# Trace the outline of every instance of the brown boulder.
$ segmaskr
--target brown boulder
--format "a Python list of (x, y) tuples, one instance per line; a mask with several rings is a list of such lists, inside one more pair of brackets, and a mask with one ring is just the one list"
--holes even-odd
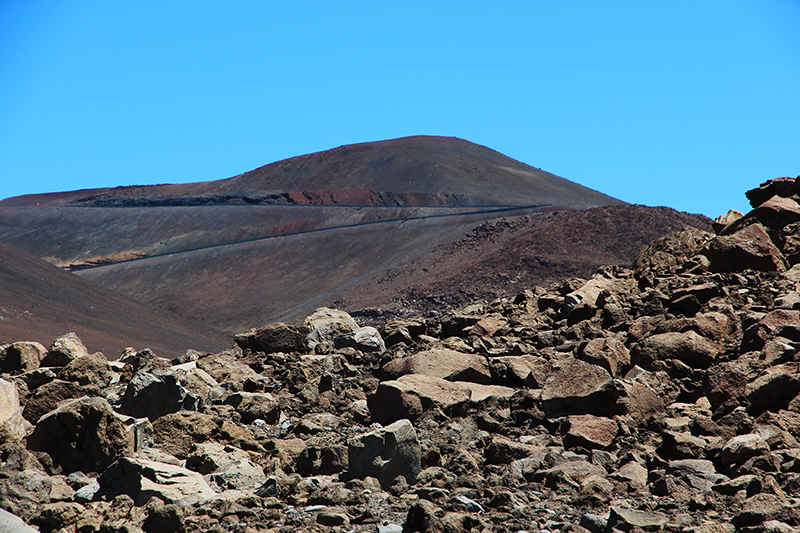
[(169, 454), (181, 459), (185, 459), (195, 443), (201, 443), (210, 439), (219, 429), (218, 425), (212, 416), (192, 411), (182, 411), (165, 415), (153, 421), (154, 439), (154, 445)]
[(47, 349), (39, 343), (35, 342), (15, 342), (8, 345), (0, 346), (0, 373), (6, 373), (14, 375), (33, 371), (39, 368), (41, 361), (47, 353)]
[(631, 359), (634, 364), (648, 370), (660, 370), (661, 366), (657, 362), (672, 360), (678, 360), (692, 368), (698, 369), (707, 368), (711, 365), (720, 351), (719, 346), (712, 341), (699, 335), (693, 331), (685, 332), (672, 332), (656, 334), (646, 338), (636, 344), (631, 351)]
[(800, 375), (797, 363), (789, 363), (769, 368), (760, 376), (746, 385), (745, 390), (745, 396), (749, 403), (749, 411), (757, 416), (765, 411), (777, 412), (787, 408), (789, 404), (800, 392)]
[(61, 402), (86, 396), (100, 396), (102, 392), (95, 386), (82, 386), (75, 382), (60, 380), (55, 380), (44, 384), (37, 388), (33, 394), (25, 404), (23, 412), (23, 417), (30, 422), (35, 424), (40, 418), (58, 406)]
[(74, 332), (70, 332), (56, 339), (50, 347), (47, 354), (42, 360), (40, 366), (47, 367), (60, 367), (65, 366), (71, 361), (79, 357), (89, 355), (88, 350)]
[(109, 365), (107, 358), (101, 353), (97, 353), (76, 358), (67, 364), (58, 374), (58, 378), (62, 380), (75, 382), (81, 385), (87, 385), (92, 384), (102, 388), (108, 386), (111, 382), (114, 376)]
[(563, 436), (564, 446), (568, 448), (579, 446), (591, 449), (596, 448), (604, 449), (611, 446), (619, 430), (619, 424), (613, 419), (586, 414), (588, 415), (572, 415), (565, 417), (560, 426), (560, 431)]
[(600, 337), (602, 338), (592, 339), (585, 345), (581, 354), (581, 358), (589, 363), (603, 367), (610, 373), (612, 377), (618, 378), (625, 374), (630, 368), (631, 364), (630, 353), (627, 347), (618, 338), (612, 337)]
[(613, 412), (613, 407), (617, 398), (617, 392), (610, 374), (604, 368), (573, 358), (569, 358), (558, 362), (554, 365), (553, 372), (545, 382), (542, 391), (542, 407), (548, 418), (554, 418), (571, 414), (587, 414), (606, 415)]
[(286, 352), (284, 353), (297, 352), (303, 353), (306, 351), (305, 338), (310, 331), (304, 326), (297, 327), (278, 322), (267, 325), (259, 329), (236, 335), (234, 339), (237, 345), (243, 350), (248, 348), (254, 351), (268, 353)]
[(16, 385), (3, 379), (0, 379), (0, 445), (4, 445), (7, 441), (11, 440), (22, 439), (25, 435), (25, 427), (19, 400), (19, 396)]
[(78, 470), (86, 472), (101, 472), (118, 458), (132, 453), (134, 448), (134, 439), (132, 434), (119, 418), (105, 399), (84, 397), (66, 403), (42, 417), (38, 422), (33, 432), (28, 438), (28, 449), (47, 452), (56, 464), (60, 465), (67, 472)]
[(413, 420), (417, 418), (424, 412), (434, 406), (438, 407), (450, 415), (454, 415), (462, 413), (470, 401), (471, 392), (460, 384), (450, 382), (438, 377), (421, 374), (407, 374), (397, 379), (380, 383), (375, 392), (367, 397), (368, 406), (373, 419), (383, 424), (405, 418)]
[(485, 357), (476, 355), (463, 353), (444, 348), (430, 350), (421, 352), (414, 355), (393, 360), (384, 365), (381, 371), (383, 380), (392, 380), (408, 374), (421, 374), (438, 377), (450, 381), (470, 381), (485, 384), (491, 383), (491, 373)]
[(776, 196), (787, 198), (800, 194), (800, 175), (798, 178), (782, 177), (776, 178), (762, 182), (758, 188), (749, 190), (745, 193), (752, 207), (757, 208), (768, 200)]
[(786, 270), (788, 266), (785, 258), (770, 238), (765, 227), (759, 223), (752, 223), (732, 234), (717, 236), (708, 243), (703, 252), (710, 261), (711, 269), (718, 272), (737, 272), (749, 269), (763, 271), (773, 271), (781, 272)]

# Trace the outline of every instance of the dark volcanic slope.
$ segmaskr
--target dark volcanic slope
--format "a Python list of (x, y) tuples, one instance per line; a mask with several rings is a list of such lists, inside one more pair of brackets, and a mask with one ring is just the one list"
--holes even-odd
[(204, 351), (224, 350), (233, 344), (230, 337), (196, 325), (158, 309), (131, 300), (119, 294), (79, 278), (0, 241), (0, 344), (20, 340), (37, 341), (47, 346), (58, 336), (71, 331), (75, 331), (91, 352), (102, 351), (108, 358), (116, 358), (124, 348), (132, 344), (137, 349), (149, 348), (159, 355), (173, 357), (182, 354), (189, 348)]
[(121, 187), (42, 195), (30, 195), (2, 200), (0, 207), (75, 205), (96, 206), (192, 205), (215, 205), (232, 203), (390, 205), (512, 205), (557, 204), (580, 208), (624, 203), (618, 200), (510, 158), (488, 148), (456, 138), (418, 136), (378, 142), (350, 145), (280, 161), (225, 180), (175, 185)]
[(586, 210), (567, 210), (504, 218), (482, 224), (451, 244), (437, 249), (415, 261), (406, 263), (364, 284), (358, 292), (342, 298), (333, 305), (358, 314), (366, 308), (392, 314), (414, 314), (437, 309), (444, 305), (457, 306), (479, 299), (491, 300), (503, 296), (514, 296), (523, 288), (542, 286), (571, 277), (589, 278), (600, 266), (613, 265), (629, 267), (644, 246), (659, 237), (690, 225), (711, 232), (711, 220), (704, 216), (680, 212), (664, 207), (626, 205), (602, 207)]

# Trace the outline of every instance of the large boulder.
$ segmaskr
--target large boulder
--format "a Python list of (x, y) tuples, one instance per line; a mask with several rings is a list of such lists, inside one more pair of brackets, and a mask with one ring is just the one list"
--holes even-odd
[(366, 477), (373, 477), (379, 480), (381, 486), (387, 489), (398, 476), (403, 476), (408, 484), (415, 483), (421, 467), (420, 457), (421, 449), (414, 427), (409, 420), (403, 419), (381, 428), (359, 435), (348, 440), (349, 475), (353, 478), (362, 479)]
[(303, 325), (307, 328), (310, 333), (306, 337), (305, 341), (307, 347), (310, 351), (314, 351), (317, 345), (327, 342), (332, 344), (335, 338), (340, 335), (354, 332), (360, 327), (351, 316), (344, 311), (326, 308), (318, 308), (314, 313), (306, 318)]
[(717, 236), (708, 243), (703, 252), (710, 262), (712, 270), (719, 272), (736, 272), (748, 269), (763, 271), (781, 272), (786, 270), (788, 266), (785, 258), (772, 241), (765, 227), (761, 224), (756, 222), (748, 225), (732, 234)]
[(646, 338), (635, 345), (631, 351), (631, 359), (634, 364), (651, 371), (661, 369), (657, 362), (677, 360), (692, 368), (699, 369), (708, 368), (714, 361), (720, 351), (720, 347), (712, 341), (690, 330), (685, 332), (670, 332), (653, 335)]
[(202, 408), (203, 402), (201, 398), (185, 389), (179, 382), (179, 378), (174, 372), (170, 372), (158, 375), (147, 372), (137, 372), (130, 381), (120, 401), (119, 412), (139, 418), (145, 417), (152, 421), (166, 414), (184, 410), (198, 411)]
[(79, 470), (86, 472), (101, 472), (119, 457), (133, 453), (134, 445), (134, 437), (105, 399), (84, 397), (65, 403), (39, 420), (33, 432), (28, 438), (28, 449), (47, 452), (58, 465), (68, 472)]
[(0, 373), (5, 373), (15, 375), (33, 371), (39, 368), (42, 360), (47, 355), (47, 350), (44, 346), (37, 342), (16, 342), (6, 345), (0, 347)]
[(749, 411), (757, 416), (765, 411), (777, 412), (788, 407), (789, 402), (800, 393), (800, 375), (797, 371), (798, 363), (789, 363), (767, 368), (763, 374), (746, 385), (744, 393), (749, 403)]
[(395, 380), (381, 382), (373, 394), (369, 395), (367, 400), (372, 419), (383, 424), (405, 418), (414, 420), (427, 410), (434, 406), (438, 407), (450, 415), (462, 414), (470, 401), (471, 393), (469, 389), (457, 383), (450, 382), (438, 377), (421, 374), (407, 374)]
[(264, 393), (237, 392), (229, 395), (223, 403), (233, 406), (236, 411), (240, 414), (242, 423), (246, 424), (250, 424), (259, 419), (271, 424), (276, 424), (280, 418), (281, 412), (280, 405), (270, 393)]
[(79, 357), (89, 355), (88, 350), (74, 332), (70, 332), (56, 339), (50, 347), (47, 354), (42, 360), (40, 366), (49, 367), (63, 367), (73, 360)]
[(86, 396), (98, 396), (102, 394), (96, 386), (82, 386), (75, 382), (60, 380), (57, 379), (43, 384), (36, 388), (32, 396), (28, 398), (23, 411), (23, 417), (30, 422), (35, 424), (41, 416), (45, 415), (56, 407), (62, 402)]
[[(0, 508), (14, 514), (27, 522), (39, 513), (42, 506), (50, 502), (50, 492), (52, 488), (52, 479), (40, 471), (29, 469), (14, 473), (7, 478), (0, 481)], [(0, 531), (7, 531), (1, 527)], [(7, 517), (10, 521), (12, 517)]]
[(305, 338), (309, 332), (305, 326), (296, 327), (279, 322), (267, 325), (259, 329), (236, 335), (234, 340), (242, 350), (247, 349), (258, 352), (263, 352), (267, 354), (281, 352), (287, 353), (292, 352), (305, 352)]
[(334, 346), (337, 348), (350, 347), (365, 352), (382, 352), (386, 351), (386, 346), (379, 332), (376, 328), (369, 326), (356, 328), (356, 330), (339, 335), (334, 338)]
[(63, 380), (76, 382), (80, 385), (87, 385), (92, 384), (102, 388), (108, 386), (114, 378), (114, 374), (111, 370), (108, 360), (102, 353), (98, 352), (94, 354), (82, 356), (72, 360), (59, 372), (58, 377)]
[(0, 445), (5, 444), (8, 440), (20, 439), (24, 438), (26, 433), (19, 400), (19, 395), (16, 385), (3, 379), (0, 379)]
[(558, 362), (554, 367), (552, 374), (548, 377), (544, 384), (541, 397), (543, 410), (548, 418), (555, 418), (572, 414), (594, 414), (600, 416), (612, 414), (617, 397), (617, 392), (610, 374), (604, 368), (573, 358), (569, 358)]
[(423, 374), (438, 377), (450, 381), (470, 381), (485, 384), (491, 383), (492, 379), (490, 369), (485, 357), (477, 355), (463, 353), (445, 348), (439, 348), (420, 352), (411, 356), (395, 359), (385, 364), (381, 370), (383, 380), (393, 380), (407, 374)]
[(182, 411), (162, 416), (153, 422), (154, 440), (154, 445), (169, 454), (184, 460), (192, 450), (194, 446), (209, 440), (219, 431), (219, 426), (212, 416), (202, 413), (190, 411)]
[(99, 476), (98, 481), (101, 487), (98, 496), (109, 500), (119, 495), (125, 494), (131, 497), (137, 506), (145, 505), (153, 496), (168, 504), (190, 505), (215, 496), (215, 492), (199, 473), (175, 465), (124, 456), (112, 464)]

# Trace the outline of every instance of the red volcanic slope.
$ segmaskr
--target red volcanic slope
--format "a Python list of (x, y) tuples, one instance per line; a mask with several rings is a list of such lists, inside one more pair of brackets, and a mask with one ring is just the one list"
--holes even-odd
[(115, 359), (125, 347), (132, 346), (138, 350), (149, 348), (158, 355), (170, 358), (183, 354), (188, 348), (204, 352), (218, 352), (234, 345), (231, 337), (197, 325), (153, 307), (142, 304), (64, 271), (0, 241), (0, 344), (23, 340), (39, 342), (47, 346), (57, 337), (71, 331), (76, 333), (91, 352), (101, 351), (110, 359)]

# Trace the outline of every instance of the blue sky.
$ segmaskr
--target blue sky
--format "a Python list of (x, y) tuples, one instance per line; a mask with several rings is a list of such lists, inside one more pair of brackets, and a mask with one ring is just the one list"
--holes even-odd
[(0, 0), (0, 198), (23, 194), (123, 185), (218, 180), (282, 159), (348, 144), (420, 134), (455, 136), (490, 147), (516, 159), (632, 203), (667, 206), (714, 217), (732, 208), (748, 210), (744, 192), (767, 179), (800, 173), (800, 1), (711, 1), (366, 1)]

